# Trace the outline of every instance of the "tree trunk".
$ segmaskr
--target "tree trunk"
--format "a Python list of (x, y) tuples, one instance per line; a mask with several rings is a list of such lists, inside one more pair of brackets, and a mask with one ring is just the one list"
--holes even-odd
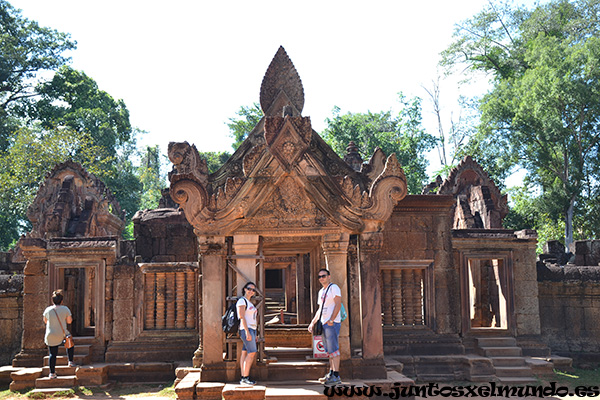
[(570, 246), (573, 241), (573, 216), (574, 210), (575, 196), (572, 196), (569, 202), (568, 210), (566, 210), (565, 221), (565, 244), (566, 252), (569, 252)]

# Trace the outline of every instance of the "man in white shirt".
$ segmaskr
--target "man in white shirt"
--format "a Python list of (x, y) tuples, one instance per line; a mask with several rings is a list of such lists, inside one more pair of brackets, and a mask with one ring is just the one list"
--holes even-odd
[(333, 385), (341, 382), (339, 375), (340, 354), (339, 347), (339, 336), (341, 324), (341, 317), (340, 313), (342, 302), (341, 291), (338, 285), (331, 283), (331, 277), (329, 271), (323, 268), (318, 272), (319, 281), (322, 286), (318, 295), (318, 302), (319, 308), (316, 313), (308, 328), (311, 333), (320, 316), (321, 323), (323, 324), (323, 340), (325, 348), (329, 356), (330, 364), (330, 370), (328, 374), (321, 379), (327, 385)]

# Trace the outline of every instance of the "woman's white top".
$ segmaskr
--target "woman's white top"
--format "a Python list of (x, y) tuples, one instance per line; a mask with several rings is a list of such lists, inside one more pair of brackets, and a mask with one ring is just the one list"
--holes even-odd
[[(257, 329), (257, 320), (256, 318), (257, 314), (257, 310), (253, 303), (244, 297), (240, 297), (237, 302), (236, 305), (238, 316), (240, 320), (244, 318), (249, 329)], [(245, 314), (242, 317), (240, 307), (246, 306)], [(240, 321), (239, 329), (242, 331), (243, 327)]]
[(327, 287), (321, 288), (318, 294), (318, 305), (324, 308), (321, 317), (321, 323), (326, 324), (330, 319), (337, 323), (341, 323), (341, 315), (340, 311), (334, 319), (331, 318), (335, 307), (335, 302), (334, 300), (336, 296), (341, 297), (341, 291), (339, 287), (335, 284), (329, 284), (329, 290), (327, 290)]
[[(57, 306), (53, 305), (46, 308), (43, 314), (46, 320), (46, 328), (44, 340), (47, 346), (57, 346), (61, 344), (64, 338), (65, 334), (71, 334), (67, 329), (67, 317), (72, 315), (71, 312), (67, 306), (61, 305)], [(57, 314), (60, 319), (60, 323), (57, 318)], [(63, 328), (65, 333), (63, 335)], [(62, 325), (62, 330), (60, 324)]]

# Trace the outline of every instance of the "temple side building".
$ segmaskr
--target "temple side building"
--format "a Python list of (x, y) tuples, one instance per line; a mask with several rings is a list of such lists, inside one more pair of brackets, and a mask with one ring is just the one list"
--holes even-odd
[(73, 334), (90, 349), (82, 363), (183, 362), (200, 369), (202, 381), (233, 381), (239, 378), (239, 339), (223, 334), (220, 317), (247, 281), (255, 281), (259, 290), (259, 357), (253, 372), (262, 382), (291, 376), (316, 379), (327, 369), (324, 363), (311, 359), (312, 339), (306, 328), (317, 308), (318, 270), (325, 267), (331, 271), (332, 281), (340, 286), (349, 318), (342, 324), (340, 339), (342, 377), (358, 379), (384, 379), (390, 366), (410, 377), (425, 380), (495, 380), (516, 383), (533, 381), (535, 367), (525, 362), (525, 356), (550, 357), (550, 348), (542, 342), (535, 251), (537, 240), (535, 232), (502, 229), (502, 220), (507, 214), (507, 199), (472, 157), (467, 157), (445, 178), (428, 185), (420, 195), (408, 195), (405, 174), (395, 155), (378, 150), (365, 162), (351, 142), (344, 158), (336, 154), (311, 126), (310, 117), (303, 116), (304, 92), (300, 76), (283, 48), (279, 49), (268, 68), (260, 89), (260, 105), (265, 115), (223, 167), (211, 175), (193, 143), (170, 143), (168, 153), (173, 166), (169, 188), (158, 209), (139, 211), (134, 218), (134, 241), (120, 239), (124, 224), (118, 203), (103, 183), (71, 161), (57, 166), (47, 177), (28, 213), (34, 228), (19, 244), (26, 262), (24, 270), (22, 347), (12, 362), (14, 366), (40, 366), (46, 351), (40, 317), (57, 287), (66, 290), (65, 303), (74, 313)]

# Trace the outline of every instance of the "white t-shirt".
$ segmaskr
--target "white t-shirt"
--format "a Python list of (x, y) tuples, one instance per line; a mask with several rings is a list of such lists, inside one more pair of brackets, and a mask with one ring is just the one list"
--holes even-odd
[[(55, 306), (54, 305), (46, 308), (43, 314), (47, 321), (44, 342), (49, 346), (56, 346), (61, 344), (64, 338), (65, 334), (70, 334), (67, 328), (66, 318), (72, 315), (68, 307), (63, 305)], [(60, 319), (60, 324), (57, 318), (57, 314)], [(65, 333), (63, 335), (63, 328)], [(56, 310), (56, 313), (52, 310)]]
[[(330, 284), (328, 291), (327, 287), (321, 288), (318, 294), (318, 304), (320, 307), (323, 303), (323, 297), (326, 291), (326, 296), (325, 301), (323, 306), (323, 310), (321, 320), (323, 324), (327, 323), (331, 318), (333, 311), (335, 307), (335, 302), (334, 300), (336, 296), (341, 297), (341, 291), (339, 287), (335, 284)], [(333, 320), (334, 322), (341, 323), (341, 313), (338, 312), (337, 316)]]
[[(250, 329), (257, 329), (257, 322), (256, 318), (257, 314), (257, 310), (253, 303), (249, 301), (243, 297), (240, 297), (237, 302), (236, 305), (238, 316), (241, 322), (242, 316), (240, 313), (240, 306), (246, 306), (245, 314), (244, 317), (246, 321), (247, 327)], [(242, 330), (243, 326), (240, 321), (239, 329)]]

